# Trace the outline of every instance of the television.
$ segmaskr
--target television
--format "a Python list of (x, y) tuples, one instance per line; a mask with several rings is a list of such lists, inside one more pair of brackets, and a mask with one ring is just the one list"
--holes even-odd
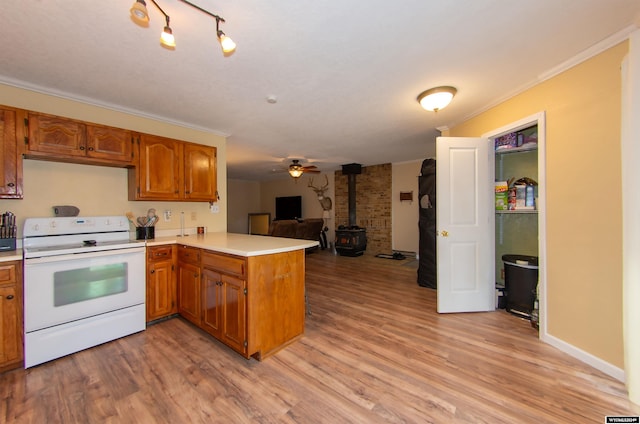
[(275, 220), (296, 219), (300, 219), (302, 216), (302, 196), (288, 196), (284, 197), (275, 197)]

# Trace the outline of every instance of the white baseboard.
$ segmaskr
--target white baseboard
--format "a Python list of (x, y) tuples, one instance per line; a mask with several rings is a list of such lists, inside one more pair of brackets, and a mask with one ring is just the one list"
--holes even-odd
[(549, 334), (542, 334), (540, 338), (542, 341), (551, 345), (577, 359), (618, 380), (625, 383), (625, 374), (624, 370), (613, 365), (593, 355)]

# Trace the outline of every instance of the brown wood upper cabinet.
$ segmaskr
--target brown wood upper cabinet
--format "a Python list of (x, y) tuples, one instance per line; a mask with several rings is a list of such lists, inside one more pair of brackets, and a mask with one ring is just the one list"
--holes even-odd
[(17, 126), (19, 111), (14, 109), (1, 107), (0, 110), (0, 147), (2, 154), (0, 161), (0, 198), (12, 198), (19, 199), (23, 198), (22, 158), (23, 142), (18, 143), (18, 137), (21, 127)]
[(29, 158), (124, 167), (133, 166), (134, 154), (133, 144), (134, 140), (132, 132), (127, 130), (94, 124), (41, 113), (29, 112), (27, 122), (29, 135), (25, 155)]
[(193, 201), (217, 201), (216, 147), (185, 142), (153, 135), (141, 134), (139, 138), (138, 154), (139, 160), (138, 166), (129, 170), (129, 200)]
[(184, 143), (184, 194), (185, 200), (200, 201), (217, 201), (217, 185), (216, 148), (214, 147), (190, 143)]

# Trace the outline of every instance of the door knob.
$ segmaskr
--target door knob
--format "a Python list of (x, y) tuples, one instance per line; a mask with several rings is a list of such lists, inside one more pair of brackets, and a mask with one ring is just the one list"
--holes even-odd
[(444, 230), (441, 231), (441, 236), (444, 237), (448, 237), (449, 233), (448, 235), (448, 231)]

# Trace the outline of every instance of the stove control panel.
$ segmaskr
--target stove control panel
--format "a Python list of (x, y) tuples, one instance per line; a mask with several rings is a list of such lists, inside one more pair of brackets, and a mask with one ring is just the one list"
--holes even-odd
[(69, 217), (47, 218), (26, 218), (23, 232), (25, 237), (47, 236), (56, 235), (94, 233), (122, 231), (130, 231), (128, 219), (124, 216), (102, 216), (100, 217)]

